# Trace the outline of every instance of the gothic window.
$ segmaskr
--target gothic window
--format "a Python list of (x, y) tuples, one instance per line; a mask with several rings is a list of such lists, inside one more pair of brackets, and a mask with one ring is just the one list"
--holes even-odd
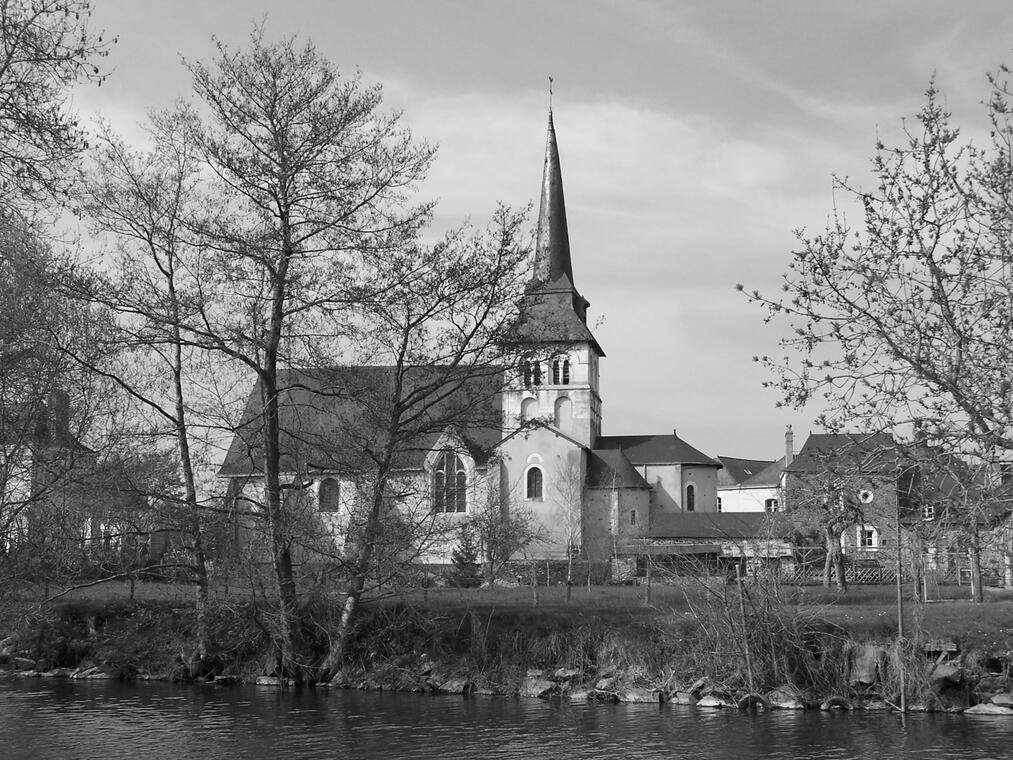
[(340, 493), (340, 486), (338, 481), (333, 478), (324, 478), (320, 483), (318, 494), (318, 510), (321, 512), (337, 512), (339, 509)]
[(686, 510), (691, 512), (695, 510), (695, 492), (696, 490), (694, 485), (691, 484), (686, 486)]
[(466, 493), (467, 489), (467, 472), (461, 459), (450, 449), (440, 452), (432, 474), (432, 490), (433, 512), (465, 512), (467, 505)]
[(543, 500), (543, 490), (544, 480), (542, 470), (538, 467), (532, 467), (527, 471), (526, 478), (526, 498), (529, 500)]

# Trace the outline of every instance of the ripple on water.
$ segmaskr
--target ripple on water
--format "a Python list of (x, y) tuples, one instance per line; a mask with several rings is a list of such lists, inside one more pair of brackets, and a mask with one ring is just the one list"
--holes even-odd
[(853, 758), (940, 758), (951, 760), (983, 760), (1008, 757), (1013, 722), (944, 715), (911, 715), (903, 723), (892, 714), (784, 712), (752, 714), (666, 705), (584, 705), (500, 697), (461, 697), (313, 690), (282, 692), (251, 687), (209, 688), (159, 683), (33, 681), (0, 681), (0, 747), (3, 760), (99, 758), (161, 760), (278, 760), (295, 757), (474, 760), (573, 758), (588, 760), (624, 758), (770, 758), (774, 760), (849, 760)]

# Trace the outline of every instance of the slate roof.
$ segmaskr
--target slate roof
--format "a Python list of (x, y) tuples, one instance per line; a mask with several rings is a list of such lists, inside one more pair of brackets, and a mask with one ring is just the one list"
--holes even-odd
[[(283, 472), (325, 471), (336, 472), (357, 472), (371, 465), (374, 456), (388, 444), (387, 425), (391, 413), (397, 376), (394, 366), (355, 366), (292, 369), (279, 372), (279, 422), (281, 430), (281, 468)], [(402, 379), (403, 424), (394, 443), (394, 469), (422, 469), (425, 458), (449, 427), (457, 433), (478, 465), (484, 463), (501, 438), (498, 392), (502, 385), (502, 372), (475, 375), (473, 370), (423, 367), (408, 369)], [(219, 474), (225, 476), (261, 475), (263, 459), (263, 422), (261, 418), (261, 387), (258, 382), (249, 395), (241, 424), (237, 428)]]
[(625, 455), (623, 451), (618, 449), (594, 449), (589, 452), (588, 461), (587, 484), (588, 488), (598, 488), (605, 489), (614, 487), (619, 488), (651, 489), (652, 488)]
[(677, 512), (673, 513), (659, 513), (654, 516), (650, 531), (651, 538), (704, 539), (727, 539), (732, 540), (765, 537), (768, 533), (766, 522), (767, 516), (763, 513), (748, 513)]
[(582, 318), (578, 314), (578, 307), (586, 308), (586, 303), (570, 284), (565, 274), (560, 281), (569, 287), (556, 287), (559, 283), (543, 286), (525, 294), (521, 307), (521, 315), (516, 327), (517, 339), (526, 344), (546, 344), (559, 343), (568, 344), (585, 342), (591, 344), (600, 356), (605, 357), (604, 352)]
[(829, 468), (853, 469), (864, 474), (882, 474), (895, 472), (901, 463), (896, 443), (889, 433), (864, 434), (844, 433), (840, 434), (811, 434), (794, 460), (785, 470), (790, 473), (808, 473), (825, 471)]
[(721, 463), (707, 456), (680, 438), (673, 432), (673, 434), (629, 436), (600, 436), (596, 443), (596, 449), (621, 449), (625, 456), (635, 465), (646, 464), (692, 464), (704, 466), (721, 467)]
[(719, 488), (742, 485), (747, 481), (753, 478), (775, 462), (768, 460), (757, 460), (736, 458), (718, 455), (717, 459), (724, 467), (717, 473), (717, 484)]

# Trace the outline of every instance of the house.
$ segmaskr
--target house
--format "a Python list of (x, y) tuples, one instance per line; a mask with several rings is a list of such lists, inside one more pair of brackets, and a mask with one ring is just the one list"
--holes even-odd
[(0, 415), (0, 546), (7, 555), (22, 555), (19, 565), (35, 575), (35, 581), (74, 572), (82, 566), (122, 567), (139, 565), (166, 551), (170, 531), (162, 530), (155, 511), (148, 508), (148, 495), (159, 490), (139, 483), (140, 471), (129, 458), (100, 458), (72, 433), (70, 396), (64, 391), (55, 390), (35, 402), (17, 404)]
[(716, 457), (723, 467), (718, 474), (717, 490), (719, 510), (723, 512), (752, 512), (775, 513), (780, 510), (780, 492), (782, 475), (786, 467), (794, 460), (793, 433), (789, 425), (785, 435), (785, 456), (776, 461), (743, 459), (724, 456)]

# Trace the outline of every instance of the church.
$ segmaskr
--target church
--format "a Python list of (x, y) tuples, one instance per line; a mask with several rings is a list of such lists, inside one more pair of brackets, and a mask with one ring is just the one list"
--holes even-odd
[(602, 436), (602, 398), (598, 372), (605, 353), (587, 325), (589, 303), (576, 288), (570, 249), (560, 159), (553, 121), (550, 111), (540, 198), (533, 275), (522, 300), (520, 333), (532, 357), (522, 362), (522, 371), (503, 390), (502, 488), (510, 495), (510, 503), (523, 502), (542, 525), (546, 556), (559, 557), (578, 549), (586, 559), (601, 560), (617, 554), (642, 553), (644, 544), (659, 538), (658, 529), (678, 516), (717, 513), (717, 474), (721, 464), (672, 433), (626, 436)]
[[(526, 558), (561, 559), (571, 555), (598, 562), (620, 557), (698, 555), (717, 557), (756, 556), (745, 544), (760, 536), (763, 514), (721, 513), (717, 476), (723, 465), (672, 432), (618, 436), (602, 435), (603, 401), (598, 372), (606, 354), (588, 326), (589, 303), (577, 289), (571, 256), (558, 145), (550, 109), (532, 274), (520, 303), (516, 338), (520, 360), (516, 371), (497, 375), (490, 413), (483, 421), (464, 417), (416, 435), (397, 461), (396, 509), (435, 516), (449, 538), (415, 554), (425, 564), (447, 563), (456, 542), (454, 530), (492, 501), (499, 509), (525, 513), (539, 539), (524, 549)], [(290, 369), (279, 378), (283, 468), (292, 482), (288, 491), (316, 505), (317, 519), (340, 548), (363, 495), (357, 485), (369, 423), (362, 398), (392, 383), (392, 367)], [(255, 503), (263, 456), (259, 427), (260, 391), (255, 387), (219, 474), (231, 480), (230, 493)], [(425, 382), (436, 367), (414, 369), (415, 382)]]

